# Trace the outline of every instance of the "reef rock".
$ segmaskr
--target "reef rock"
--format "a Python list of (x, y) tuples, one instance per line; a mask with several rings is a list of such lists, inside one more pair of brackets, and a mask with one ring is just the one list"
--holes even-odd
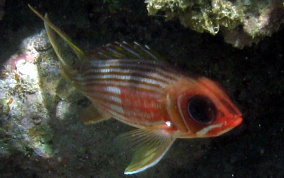
[[(67, 87), (61, 77), (58, 62), (55, 58), (51, 48), (50, 44), (47, 40), (46, 34), (43, 30), (41, 33), (34, 35), (23, 40), (20, 51), (10, 57), (10, 59), (4, 64), (4, 68), (1, 72), (0, 85), (0, 105), (2, 109), (0, 113), (0, 122), (1, 126), (0, 131), (0, 157), (4, 157), (18, 151), (28, 155), (32, 154), (41, 157), (47, 158), (51, 157), (54, 153), (52, 149), (51, 142), (53, 135), (51, 127), (52, 123), (58, 123), (58, 120), (62, 120), (66, 117), (66, 113), (72, 114), (69, 109), (72, 101), (66, 99), (73, 91), (73, 87)], [(77, 111), (74, 107), (72, 110)]]
[(196, 1), (186, 0), (146, 0), (149, 15), (156, 15), (162, 13), (168, 19), (178, 18), (183, 25), (198, 32), (206, 32), (215, 35), (219, 32), (222, 31), (226, 42), (231, 44), (235, 47), (242, 48), (246, 46), (250, 46), (254, 43), (256, 43), (264, 37), (269, 36), (274, 32), (278, 30), (280, 26), (280, 24), (284, 22), (284, 0), (216, 0), (200, 0)]

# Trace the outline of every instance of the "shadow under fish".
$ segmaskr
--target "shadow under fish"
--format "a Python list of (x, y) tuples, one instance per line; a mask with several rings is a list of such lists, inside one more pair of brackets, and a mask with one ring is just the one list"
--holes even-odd
[[(128, 143), (134, 147), (134, 153), (131, 161), (125, 170), (124, 174), (134, 174), (145, 170), (153, 166), (159, 162), (166, 153), (177, 138), (190, 138), (211, 137), (218, 136), (238, 126), (242, 121), (242, 114), (216, 82), (204, 77), (193, 77), (185, 75), (177, 69), (170, 66), (168, 62), (148, 47), (135, 42), (131, 43), (123, 42), (116, 42), (93, 51), (91, 57), (84, 52), (73, 43), (70, 38), (50, 21), (47, 15), (43, 16), (33, 8), (29, 6), (32, 11), (44, 21), (45, 28), (50, 42), (60, 62), (63, 76), (68, 80), (92, 102), (92, 106), (86, 110), (82, 117), (85, 122), (97, 122), (113, 118), (126, 124), (138, 128), (119, 137), (131, 140)], [(75, 65), (66, 60), (63, 55), (56, 39), (56, 35), (59, 35), (70, 47), (76, 55), (78, 59)]]

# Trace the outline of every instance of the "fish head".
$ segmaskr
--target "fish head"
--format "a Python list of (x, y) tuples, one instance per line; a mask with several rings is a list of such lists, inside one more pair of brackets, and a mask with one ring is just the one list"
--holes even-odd
[(238, 108), (234, 105), (228, 96), (220, 86), (215, 82), (211, 80), (204, 77), (202, 77), (194, 80), (185, 78), (175, 83), (173, 87), (169, 91), (167, 97), (167, 110), (173, 123), (178, 131), (177, 137), (184, 138), (211, 137), (218, 136), (229, 131), (242, 123), (242, 115)]

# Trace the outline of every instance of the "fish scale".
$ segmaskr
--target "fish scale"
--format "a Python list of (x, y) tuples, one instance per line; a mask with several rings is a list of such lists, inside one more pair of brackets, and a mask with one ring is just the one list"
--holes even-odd
[[(159, 100), (163, 95), (163, 88), (170, 84), (169, 83), (175, 81), (172, 79), (178, 77), (171, 75), (171, 78), (165, 78), (169, 75), (162, 68), (161, 63), (151, 62), (132, 61), (126, 60), (107, 60), (101, 61), (97, 60), (92, 62), (92, 64), (81, 76), (81, 81), (79, 81), (84, 92), (92, 101), (96, 105), (106, 104), (111, 106), (113, 106), (103, 110), (106, 112), (119, 113), (119, 115), (124, 117), (123, 120), (128, 122), (131, 125), (138, 124), (142, 126), (149, 126), (154, 124), (152, 123), (159, 123), (169, 121), (169, 117), (165, 113), (166, 111)], [(124, 86), (117, 85), (112, 87), (113, 90), (115, 87), (115, 92), (109, 90), (110, 85), (105, 85), (102, 83), (115, 80), (119, 80), (120, 85), (124, 81)], [(153, 87), (155, 85), (160, 91), (145, 91), (145, 88)], [(138, 65), (141, 70), (136, 70)], [(152, 64), (150, 69), (148, 64)], [(164, 65), (163, 68), (167, 69)], [(99, 80), (99, 83), (95, 82)]]
[[(94, 84), (93, 88), (86, 91), (86, 96), (89, 96), (90, 100), (97, 106), (102, 104), (107, 105), (114, 106), (116, 107), (109, 107), (108, 109), (104, 109), (100, 112), (111, 110), (111, 112), (117, 112), (125, 118), (122, 120), (128, 121), (132, 125), (134, 121), (135, 123), (139, 122), (143, 126), (154, 124), (150, 122), (167, 121), (168, 119), (164, 113), (165, 111), (162, 105), (158, 100), (163, 96), (159, 93), (155, 93), (148, 91), (140, 90), (136, 88), (132, 89), (128, 87), (112, 87), (112, 90), (115, 89), (115, 91), (110, 91), (109, 86), (95, 85)], [(164, 117), (160, 117), (164, 115)]]

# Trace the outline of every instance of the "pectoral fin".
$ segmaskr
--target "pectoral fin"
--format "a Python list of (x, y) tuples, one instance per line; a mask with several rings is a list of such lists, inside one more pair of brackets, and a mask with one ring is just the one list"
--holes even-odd
[(160, 130), (138, 129), (133, 131), (132, 131), (124, 135), (124, 137), (126, 136), (131, 139), (130, 140), (130, 144), (133, 145), (134, 153), (131, 162), (125, 170), (124, 174), (133, 174), (138, 173), (153, 166), (159, 162), (168, 150), (173, 143), (175, 139), (171, 135), (164, 133)]

